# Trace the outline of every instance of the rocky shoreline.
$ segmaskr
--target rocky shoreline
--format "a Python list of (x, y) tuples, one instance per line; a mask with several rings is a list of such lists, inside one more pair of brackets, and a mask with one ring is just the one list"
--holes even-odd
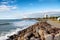
[[(56, 40), (60, 37), (60, 28), (52, 27), (51, 26), (53, 25), (51, 25), (46, 22), (39, 22), (29, 27), (28, 28), (18, 32), (18, 34), (15, 34), (11, 36), (9, 36), (9, 38), (5, 40)], [(55, 37), (58, 35), (59, 37)]]

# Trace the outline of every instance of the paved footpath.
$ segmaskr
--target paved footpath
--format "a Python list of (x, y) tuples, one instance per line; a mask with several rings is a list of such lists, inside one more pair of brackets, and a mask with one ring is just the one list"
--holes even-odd
[(51, 27), (55, 27), (60, 28), (60, 23), (50, 20), (46, 21), (53, 26)]

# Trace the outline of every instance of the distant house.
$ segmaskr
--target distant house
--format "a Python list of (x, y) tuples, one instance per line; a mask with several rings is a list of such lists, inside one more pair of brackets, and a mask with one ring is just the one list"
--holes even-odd
[(44, 14), (44, 18), (48, 18), (48, 15), (46, 14)]
[(58, 20), (59, 21), (60, 21), (60, 17), (56, 19)]

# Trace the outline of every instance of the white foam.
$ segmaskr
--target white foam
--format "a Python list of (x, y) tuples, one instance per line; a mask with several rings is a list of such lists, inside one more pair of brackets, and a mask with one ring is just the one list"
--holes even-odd
[(20, 31), (27, 28), (28, 27), (26, 27), (22, 29), (18, 28), (16, 30), (12, 30), (5, 35), (1, 36), (0, 35), (0, 40), (4, 40), (8, 39), (8, 36), (10, 36), (14, 34), (15, 34), (19, 33), (17, 32)]
[[(13, 34), (17, 34), (18, 33), (18, 31), (21, 31), (21, 30), (28, 28), (31, 25), (34, 24), (35, 22), (29, 23), (29, 22), (25, 22), (25, 21), (20, 22), (19, 23), (13, 24), (15, 27), (16, 25), (20, 27), (22, 23), (24, 27), (26, 24), (28, 24), (28, 26), (21, 29), (20, 28), (18, 28), (14, 30), (11, 30), (10, 32), (7, 32), (5, 35), (0, 36), (0, 40), (5, 40), (8, 39), (8, 36), (14, 35)], [(23, 23), (22, 22), (23, 22)]]
[(17, 34), (19, 32), (17, 31), (23, 30), (18, 28), (16, 30), (12, 30), (5, 35), (1, 36), (0, 35), (0, 40), (4, 40), (8, 39), (8, 36), (10, 36), (14, 34)]

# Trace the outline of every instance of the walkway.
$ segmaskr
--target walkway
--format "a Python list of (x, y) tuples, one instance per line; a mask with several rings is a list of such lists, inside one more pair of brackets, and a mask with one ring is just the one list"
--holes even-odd
[(60, 23), (55, 21), (50, 20), (46, 21), (53, 26), (51, 27), (56, 27), (60, 28)]

